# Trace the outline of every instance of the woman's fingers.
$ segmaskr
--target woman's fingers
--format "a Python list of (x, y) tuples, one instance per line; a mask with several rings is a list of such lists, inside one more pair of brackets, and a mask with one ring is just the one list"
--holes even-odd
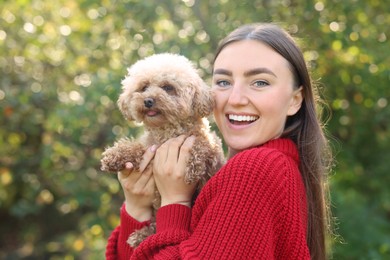
[(156, 149), (157, 151), (157, 147), (156, 145), (152, 145), (152, 146), (148, 148), (145, 152), (143, 156), (143, 158), (141, 162), (139, 168), (141, 173), (142, 172), (143, 172), (149, 164), (151, 160), (152, 160), (155, 155)]
[(169, 140), (159, 147), (153, 162), (153, 172), (154, 180), (161, 196), (161, 205), (166, 205), (176, 203), (178, 203), (189, 206), (196, 186), (196, 182), (189, 186), (185, 181), (185, 177), (188, 160), (190, 156), (195, 137), (192, 136), (187, 139), (184, 135)]
[(148, 178), (146, 178), (147, 180), (144, 186), (145, 191), (153, 191), (153, 194), (156, 188), (154, 178), (152, 172), (152, 167), (148, 167), (147, 172), (148, 170), (147, 176), (148, 174)]
[(138, 190), (142, 191), (142, 192), (146, 190), (144, 189), (147, 189), (149, 182), (153, 179), (152, 172), (152, 167), (147, 167), (142, 174), (140, 174), (138, 179), (135, 184), (135, 188)]
[(160, 157), (159, 158), (160, 162), (164, 163), (167, 162), (177, 162), (179, 156), (180, 148), (183, 143), (185, 140), (186, 136), (182, 135), (178, 136), (178, 137), (170, 139), (163, 144), (159, 149), (159, 153)]
[(122, 169), (124, 170), (118, 172), (118, 179), (120, 180), (128, 177), (133, 170), (133, 164), (131, 162), (127, 162), (125, 165), (125, 169)]
[(164, 175), (183, 175), (186, 164), (190, 156), (193, 144), (194, 144), (195, 138), (194, 136), (187, 137), (183, 135), (180, 136), (167, 141), (162, 145), (158, 148), (153, 166), (155, 169), (155, 174)]

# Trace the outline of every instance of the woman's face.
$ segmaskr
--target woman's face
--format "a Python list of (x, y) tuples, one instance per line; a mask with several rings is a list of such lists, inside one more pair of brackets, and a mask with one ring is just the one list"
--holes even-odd
[(246, 40), (228, 44), (220, 53), (214, 62), (213, 81), (213, 90), (215, 94), (216, 106), (214, 110), (214, 116), (219, 129), (232, 154), (245, 149), (263, 144), (268, 141), (280, 137), (283, 131), (287, 116), (293, 115), (299, 110), (302, 100), (301, 88), (294, 90), (293, 75), (290, 70), (288, 61), (268, 46), (258, 41), (252, 40)]

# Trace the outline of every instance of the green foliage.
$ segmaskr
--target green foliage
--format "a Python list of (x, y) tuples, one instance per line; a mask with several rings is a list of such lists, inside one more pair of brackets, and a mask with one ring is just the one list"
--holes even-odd
[(296, 0), (278, 1), (263, 0), (245, 1), (212, 0), (208, 1), (180, 0), (142, 1), (138, 0), (68, 1), (19, 0), (0, 2), (0, 238), (0, 259), (103, 259), (106, 240), (111, 231), (119, 223), (119, 208), (123, 200), (121, 189), (115, 176), (101, 173), (99, 169), (100, 155), (104, 148), (123, 136), (136, 136), (140, 130), (126, 124), (116, 106), (116, 100), (120, 91), (120, 82), (126, 73), (126, 68), (140, 58), (154, 53), (168, 51), (184, 54), (196, 63), (205, 79), (209, 80), (214, 50), (219, 40), (228, 32), (243, 23), (264, 21), (280, 23), (301, 38), (307, 60), (330, 106), (331, 116), (328, 124), (337, 163), (331, 178), (331, 192), (333, 203), (333, 214), (337, 220), (336, 231), (340, 238), (333, 243), (334, 259), (384, 259), (390, 257), (390, 177), (388, 173), (390, 153), (389, 109), (390, 57), (389, 41), (390, 5), (378, 0), (333, 0), (311, 1)]

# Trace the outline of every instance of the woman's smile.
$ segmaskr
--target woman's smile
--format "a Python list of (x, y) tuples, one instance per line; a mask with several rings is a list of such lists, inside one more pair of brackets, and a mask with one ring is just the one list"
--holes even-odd
[(249, 125), (259, 119), (259, 116), (248, 115), (232, 114), (227, 114), (226, 116), (230, 123), (234, 125)]

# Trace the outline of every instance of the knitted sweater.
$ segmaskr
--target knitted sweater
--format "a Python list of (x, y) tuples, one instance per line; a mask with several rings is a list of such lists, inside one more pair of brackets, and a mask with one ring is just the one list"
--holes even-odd
[(127, 214), (123, 205), (120, 214), (121, 224), (113, 232), (108, 241), (106, 259), (284, 259), (310, 259), (309, 252), (306, 241), (306, 232), (307, 212), (305, 190), (298, 167), (299, 157), (295, 144), (289, 139), (275, 139), (261, 146), (243, 151), (231, 158), (205, 186), (200, 193), (192, 209), (183, 205), (175, 204), (161, 207), (156, 214), (157, 232), (141, 243), (139, 247), (134, 250), (126, 243), (128, 236), (135, 230), (149, 223), (147, 222), (140, 223)]

